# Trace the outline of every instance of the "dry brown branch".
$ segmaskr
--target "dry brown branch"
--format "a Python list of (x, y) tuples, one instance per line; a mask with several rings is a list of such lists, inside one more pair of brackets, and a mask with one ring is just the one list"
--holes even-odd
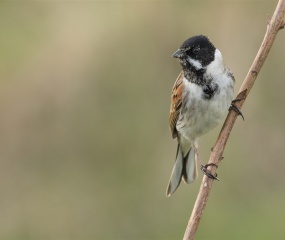
[[(248, 73), (240, 89), (236, 99), (242, 99), (234, 104), (239, 108), (241, 108), (255, 81), (263, 65), (277, 34), (280, 29), (284, 28), (285, 24), (284, 20), (285, 10), (285, 0), (279, 0), (278, 4), (273, 15), (269, 20), (266, 33), (260, 48)], [(213, 179), (211, 179), (204, 175), (202, 181), (198, 195), (190, 218), (184, 235), (184, 240), (193, 240), (197, 231), (201, 217), (206, 205), (210, 192), (213, 183)], [(221, 131), (215, 144), (213, 148), (210, 156), (209, 163), (213, 163), (219, 165), (228, 139), (232, 129), (237, 117), (237, 113), (233, 111), (230, 111), (225, 121)], [(209, 167), (209, 169), (214, 175), (216, 171), (215, 167)]]

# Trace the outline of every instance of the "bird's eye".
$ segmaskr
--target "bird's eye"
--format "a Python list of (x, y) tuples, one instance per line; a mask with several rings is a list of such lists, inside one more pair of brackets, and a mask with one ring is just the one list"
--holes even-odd
[(198, 46), (193, 49), (193, 53), (197, 54), (200, 50), (200, 46)]

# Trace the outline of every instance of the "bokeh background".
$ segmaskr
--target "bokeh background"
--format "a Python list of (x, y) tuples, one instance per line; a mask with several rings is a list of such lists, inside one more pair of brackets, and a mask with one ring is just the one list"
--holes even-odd
[[(0, 75), (0, 240), (73, 239), (123, 240), (132, 239), (182, 239), (201, 181), (201, 173), (197, 182), (191, 185), (183, 184), (171, 198), (165, 198), (165, 191), (173, 165), (176, 149), (176, 142), (172, 140), (168, 127), (168, 119), (171, 88), (180, 70), (179, 62), (170, 56), (186, 38), (201, 33), (209, 36), (223, 54), (226, 64), (235, 75), (237, 92), (257, 52), (266, 30), (267, 19), (274, 11), (277, 1), (123, 1), (0, 1)], [(197, 239), (284, 239), (285, 191), (285, 116), (284, 112), (285, 70), (285, 32), (281, 30), (254, 87), (243, 108), (246, 121), (237, 120), (224, 153), (224, 159), (218, 171), (221, 182), (215, 183), (197, 235)], [(204, 162), (208, 161), (209, 154), (222, 125), (200, 139), (200, 155)]]

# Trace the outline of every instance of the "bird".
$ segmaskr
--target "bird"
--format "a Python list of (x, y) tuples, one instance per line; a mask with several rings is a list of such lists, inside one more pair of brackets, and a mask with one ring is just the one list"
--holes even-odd
[[(231, 106), (240, 114), (242, 113), (232, 103), (234, 91), (235, 78), (230, 70), (226, 67), (221, 53), (213, 44), (207, 36), (201, 35), (197, 35), (191, 37), (184, 41), (177, 51), (171, 56), (179, 60), (182, 70), (176, 80), (172, 89), (171, 98), (169, 122), (170, 129), (173, 139), (177, 139), (178, 143), (175, 162), (168, 185), (166, 192), (167, 197), (172, 195), (179, 186), (182, 179), (187, 183), (192, 183), (198, 176), (197, 167), (198, 162), (204, 167), (201, 163), (198, 152), (198, 141), (199, 137), (207, 133), (218, 125), (223, 119)], [(208, 177), (218, 179), (212, 175), (209, 171), (201, 168)]]

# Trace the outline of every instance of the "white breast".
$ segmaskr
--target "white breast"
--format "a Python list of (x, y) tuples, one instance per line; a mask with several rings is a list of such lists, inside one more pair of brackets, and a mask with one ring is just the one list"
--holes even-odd
[[(176, 126), (179, 133), (185, 138), (191, 141), (195, 141), (197, 138), (206, 133), (218, 125), (226, 115), (233, 99), (233, 89), (234, 81), (227, 69), (223, 67), (223, 62), (221, 65), (222, 58), (219, 51), (217, 50), (214, 62), (209, 65), (206, 73), (210, 75), (213, 79), (212, 81), (218, 85), (219, 89), (211, 99), (205, 99), (203, 96), (202, 86), (190, 82), (184, 78), (183, 81), (184, 87), (183, 96), (183, 103), (184, 109), (181, 109), (180, 115)], [(223, 69), (217, 68), (222, 65)]]

